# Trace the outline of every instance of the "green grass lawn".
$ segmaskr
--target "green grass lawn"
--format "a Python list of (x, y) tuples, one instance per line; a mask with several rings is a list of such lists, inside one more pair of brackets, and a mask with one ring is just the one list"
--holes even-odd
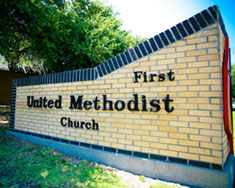
[(1, 132), (0, 135), (0, 187), (70, 187), (126, 187), (113, 172), (105, 170), (96, 163), (89, 162), (85, 160), (80, 160), (76, 158), (73, 158), (48, 148), (31, 144), (23, 141), (19, 142), (19, 140), (11, 136), (5, 135), (4, 132), (5, 128), (0, 127)]

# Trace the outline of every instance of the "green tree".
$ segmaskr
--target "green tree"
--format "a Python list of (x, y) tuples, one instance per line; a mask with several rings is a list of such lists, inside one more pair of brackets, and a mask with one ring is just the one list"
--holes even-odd
[(122, 24), (116, 17), (111, 7), (105, 6), (102, 2), (86, 0), (14, 0), (9, 1), (5, 0), (0, 0), (0, 54), (4, 57), (8, 64), (10, 70), (24, 69), (24, 71), (32, 70), (36, 72), (42, 72), (43, 70), (47, 72), (55, 72), (82, 68), (93, 67), (139, 43), (140, 40), (131, 36), (129, 32), (123, 31), (120, 28)]

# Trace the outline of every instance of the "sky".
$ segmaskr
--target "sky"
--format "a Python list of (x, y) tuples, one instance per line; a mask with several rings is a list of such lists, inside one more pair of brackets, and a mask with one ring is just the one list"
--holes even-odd
[(122, 29), (127, 31), (131, 31), (132, 35), (138, 35), (142, 37), (150, 38), (193, 16), (198, 13), (211, 6), (218, 5), (225, 25), (225, 27), (229, 37), (229, 43), (231, 51), (231, 62), (235, 64), (235, 4), (235, 0), (100, 0), (107, 4), (112, 6), (115, 12), (119, 13), (118, 17), (123, 23)]

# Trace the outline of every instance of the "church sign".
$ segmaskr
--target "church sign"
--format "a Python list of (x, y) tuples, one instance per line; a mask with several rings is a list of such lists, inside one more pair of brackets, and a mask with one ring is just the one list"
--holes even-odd
[(106, 164), (139, 174), (201, 187), (232, 187), (234, 179), (234, 165), (230, 89), (230, 79), (229, 72), (230, 68), (228, 38), (218, 7), (214, 6), (205, 10), (131, 49), (120, 54), (94, 68), (42, 75), (18, 79), (13, 81), (11, 124), (9, 133), (27, 140), (54, 148), (72, 155)]

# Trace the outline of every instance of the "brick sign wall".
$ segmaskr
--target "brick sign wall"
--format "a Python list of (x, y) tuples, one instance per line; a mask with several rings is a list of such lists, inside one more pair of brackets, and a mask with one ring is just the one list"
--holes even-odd
[(182, 163), (216, 169), (223, 169), (229, 152), (229, 143), (224, 129), (223, 112), (223, 99), (222, 68), (224, 48), (224, 27), (217, 21), (216, 12), (216, 7), (212, 7), (207, 10), (185, 21), (104, 63), (95, 68), (33, 77), (25, 79), (16, 80), (15, 92), (17, 96), (12, 100), (15, 105), (11, 121), (11, 130), (53, 140), (87, 147), (122, 154), (133, 155), (138, 157)]

